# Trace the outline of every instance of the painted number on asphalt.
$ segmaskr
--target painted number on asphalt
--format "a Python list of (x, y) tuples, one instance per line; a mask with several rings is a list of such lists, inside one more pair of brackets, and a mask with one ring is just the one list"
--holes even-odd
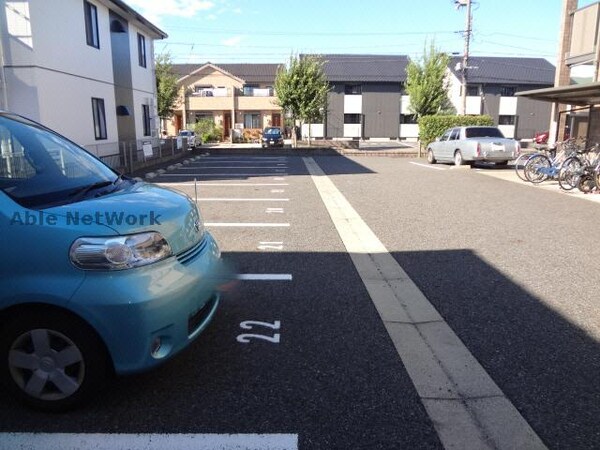
[[(247, 344), (253, 339), (257, 340), (261, 340), (276, 344), (280, 343), (280, 333), (274, 333), (273, 336), (263, 335), (265, 334), (249, 333), (245, 333), (237, 336), (237, 341), (241, 343)], [(250, 320), (251, 321), (245, 321), (240, 323), (240, 328), (247, 330), (252, 330), (256, 327), (260, 327), (275, 330), (280, 330), (281, 322), (278, 320), (271, 323), (271, 322), (254, 321)]]

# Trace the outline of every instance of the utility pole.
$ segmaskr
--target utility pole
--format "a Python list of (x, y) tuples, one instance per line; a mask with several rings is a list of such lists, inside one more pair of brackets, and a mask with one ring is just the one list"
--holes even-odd
[(461, 97), (461, 115), (466, 115), (467, 79), (467, 75), (469, 52), (470, 38), (472, 31), (472, 25), (471, 6), (472, 0), (454, 0), (458, 10), (461, 6), (466, 6), (466, 24), (464, 34), (465, 43), (462, 63), (461, 68), (462, 77), (461, 84), (462, 82)]

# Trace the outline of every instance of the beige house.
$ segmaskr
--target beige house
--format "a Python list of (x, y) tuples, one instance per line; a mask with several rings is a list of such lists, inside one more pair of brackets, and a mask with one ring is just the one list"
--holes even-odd
[(205, 119), (212, 119), (217, 126), (223, 129), (223, 140), (247, 140), (257, 136), (267, 126), (283, 126), (283, 116), (282, 109), (276, 103), (274, 84), (279, 64), (218, 64), (207, 63), (203, 65), (179, 64), (172, 65), (174, 72), (179, 76), (180, 94), (172, 120), (167, 123), (167, 134), (173, 135), (184, 129), (192, 128), (196, 122)]

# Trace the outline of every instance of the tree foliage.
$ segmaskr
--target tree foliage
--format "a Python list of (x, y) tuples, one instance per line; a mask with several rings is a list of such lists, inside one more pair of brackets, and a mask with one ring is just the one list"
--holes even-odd
[(450, 60), (448, 55), (439, 51), (431, 43), (429, 50), (425, 49), (421, 61), (415, 61), (411, 60), (406, 69), (407, 76), (406, 85), (406, 90), (410, 98), (409, 110), (419, 118), (427, 115), (446, 114), (454, 112), (448, 96), (448, 88), (446, 78), (446, 71)]
[(310, 56), (301, 57), (291, 57), (288, 67), (283, 67), (278, 71), (275, 82), (275, 87), (277, 98), (277, 104), (282, 107), (284, 111), (290, 114), (293, 121), (299, 120), (303, 123), (314, 123), (321, 120), (327, 108), (327, 95), (330, 89), (323, 70), (323, 63), (318, 57)]
[(157, 90), (157, 102), (158, 116), (163, 119), (169, 117), (173, 114), (174, 106), (178, 96), (177, 76), (172, 71), (171, 59), (169, 54), (158, 54), (155, 61), (155, 66)]

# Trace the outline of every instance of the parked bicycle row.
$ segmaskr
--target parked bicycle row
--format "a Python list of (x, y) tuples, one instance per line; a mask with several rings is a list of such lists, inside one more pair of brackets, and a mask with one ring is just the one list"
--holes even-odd
[(583, 140), (569, 139), (558, 143), (555, 146), (529, 153), (522, 153), (516, 160), (514, 166), (517, 175), (521, 180), (537, 184), (550, 180), (557, 181), (561, 189), (568, 191), (576, 188), (585, 193), (600, 189), (600, 144), (596, 142), (592, 145)]

